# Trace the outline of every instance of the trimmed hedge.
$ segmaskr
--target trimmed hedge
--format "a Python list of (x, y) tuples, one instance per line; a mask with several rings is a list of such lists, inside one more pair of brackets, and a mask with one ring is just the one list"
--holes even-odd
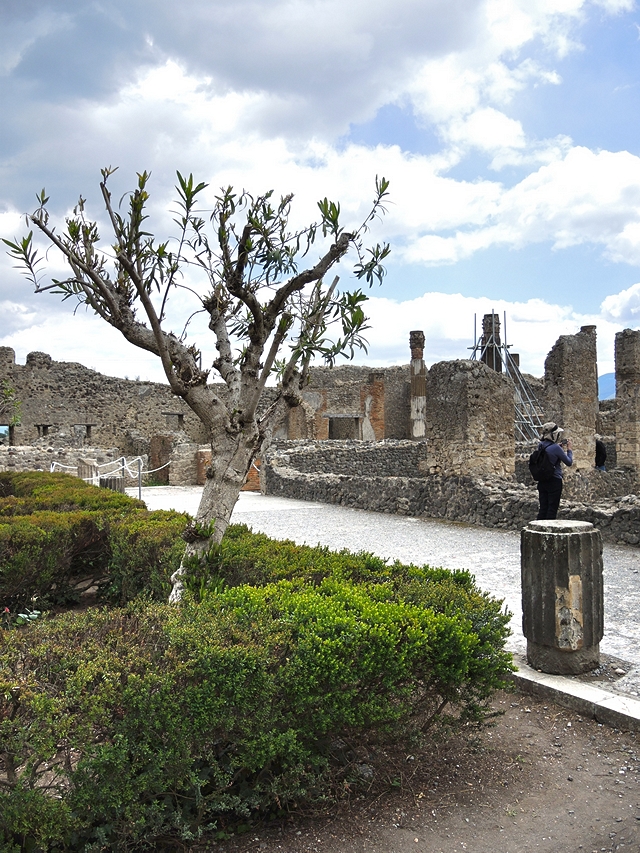
[(511, 658), (501, 647), (507, 632), (505, 616), (491, 615), (502, 643), (488, 651), (467, 619), (403, 600), (398, 589), (386, 584), (360, 585), (329, 577), (315, 587), (287, 580), (261, 587), (239, 586), (179, 607), (138, 603), (123, 610), (71, 614), (0, 635), (0, 732), (6, 767), (0, 779), (0, 850), (5, 852), (45, 847), (48, 851), (130, 850), (147, 848), (160, 838), (194, 839), (226, 820), (240, 821), (326, 795), (334, 743), (373, 731), (384, 735), (423, 731), (438, 721), (457, 724), (484, 716), (482, 698), (504, 685)]
[(0, 515), (27, 515), (42, 510), (62, 512), (81, 510), (105, 512), (120, 511), (128, 512), (133, 508), (146, 509), (145, 504), (141, 501), (111, 490), (98, 488), (76, 477), (62, 473), (32, 472), (0, 472)]
[(36, 598), (40, 607), (67, 605), (78, 599), (78, 586), (96, 585), (100, 600), (120, 606), (142, 593), (153, 599), (166, 600), (170, 587), (170, 576), (179, 566), (185, 544), (181, 537), (188, 519), (186, 515), (174, 512), (148, 512), (142, 502), (118, 493), (93, 486), (67, 474), (35, 472), (15, 473), (0, 473), (0, 605), (15, 611), (27, 606)]
[(509, 618), (501, 603), (478, 589), (471, 574), (387, 562), (374, 556), (276, 542), (236, 524), (228, 527), (223, 541), (189, 577), (187, 598), (179, 608), (152, 602), (167, 597), (170, 576), (181, 560), (186, 516), (170, 512), (148, 512), (130, 498), (91, 487), (66, 475), (0, 475), (0, 590), (17, 600), (35, 589), (59, 599), (72, 594), (79, 575), (99, 576), (103, 598), (126, 608), (70, 613), (0, 634), (0, 853), (41, 849), (60, 851), (136, 850), (178, 839), (187, 842), (225, 821), (238, 822), (327, 795), (335, 744), (371, 733), (384, 737), (413, 734), (440, 723), (452, 727), (484, 720), (491, 692), (505, 685), (512, 658), (504, 650)]

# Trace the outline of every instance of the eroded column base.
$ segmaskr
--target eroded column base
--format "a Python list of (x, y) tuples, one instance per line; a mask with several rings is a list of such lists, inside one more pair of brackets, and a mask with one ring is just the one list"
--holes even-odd
[(593, 670), (600, 665), (600, 655), (599, 644), (591, 647), (574, 650), (564, 650), (554, 647), (538, 644), (527, 640), (527, 659), (530, 666), (537, 670), (550, 674), (571, 675), (579, 674)]

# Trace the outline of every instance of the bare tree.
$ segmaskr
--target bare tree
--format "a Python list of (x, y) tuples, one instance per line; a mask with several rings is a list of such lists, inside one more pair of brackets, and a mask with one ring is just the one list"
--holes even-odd
[[(33, 234), (5, 243), (39, 293), (48, 290), (86, 305), (133, 344), (159, 357), (172, 392), (183, 399), (199, 418), (211, 442), (212, 458), (195, 523), (185, 533), (188, 544), (181, 568), (174, 576), (173, 600), (180, 600), (184, 570), (193, 558), (201, 559), (222, 537), (252, 461), (267, 446), (274, 428), (290, 408), (299, 404), (313, 358), (332, 366), (338, 356), (353, 357), (355, 348), (367, 348), (362, 333), (367, 328), (363, 305), (367, 298), (360, 290), (338, 291), (336, 279), (326, 285), (325, 275), (353, 249), (355, 256), (354, 275), (370, 285), (384, 276), (382, 263), (390, 250), (386, 244), (363, 248), (363, 237), (375, 217), (383, 213), (389, 181), (376, 178), (375, 196), (365, 221), (351, 232), (342, 227), (340, 205), (325, 199), (318, 203), (319, 219), (302, 229), (290, 229), (291, 194), (275, 202), (272, 191), (256, 197), (229, 187), (220, 191), (211, 210), (205, 212), (197, 206), (207, 185), (178, 174), (175, 220), (177, 234), (161, 243), (146, 229), (149, 173), (138, 174), (137, 186), (115, 206), (107, 182), (116, 169), (102, 169), (101, 191), (114, 243), (101, 249), (98, 223), (88, 217), (82, 196), (59, 234), (51, 224), (44, 190), (38, 195), (39, 207), (28, 219), (60, 252), (72, 270), (69, 278), (43, 283), (41, 271), (44, 258), (34, 245)], [(197, 298), (197, 310), (205, 312), (218, 354), (212, 365), (214, 376), (223, 380), (224, 394), (210, 382), (210, 371), (201, 369), (201, 349), (188, 338), (188, 322), (178, 335), (166, 329), (169, 300), (180, 287)], [(257, 412), (268, 377), (275, 372), (278, 378), (277, 391), (267, 407)], [(322, 249), (313, 262), (302, 263), (317, 242)], [(203, 275), (200, 291), (191, 286), (196, 269)]]

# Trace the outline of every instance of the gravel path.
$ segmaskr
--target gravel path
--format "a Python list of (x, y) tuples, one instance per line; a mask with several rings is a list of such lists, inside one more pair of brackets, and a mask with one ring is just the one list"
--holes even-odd
[[(449, 568), (464, 568), (472, 572), (481, 588), (502, 599), (514, 615), (511, 621), (512, 635), (508, 644), (510, 650), (524, 653), (525, 645), (521, 627), (519, 532), (488, 530), (464, 524), (381, 514), (338, 506), (287, 499), (250, 492), (242, 492), (232, 517), (232, 522), (245, 524), (276, 539), (291, 539), (300, 544), (323, 545), (338, 550), (367, 551), (388, 559)], [(640, 667), (640, 548), (604, 544), (605, 635), (601, 645), (602, 651)], [(142, 497), (149, 509), (175, 509), (195, 515), (203, 487), (151, 487), (143, 489)], [(137, 489), (127, 491), (137, 497)]]

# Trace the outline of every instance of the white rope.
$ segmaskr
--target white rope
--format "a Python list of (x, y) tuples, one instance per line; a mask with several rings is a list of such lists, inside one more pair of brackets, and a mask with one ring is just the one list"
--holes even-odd
[[(124, 456), (120, 459), (104, 463), (100, 465), (95, 465), (97, 469), (113, 466), (110, 471), (96, 474), (98, 479), (105, 478), (120, 471), (126, 471), (130, 479), (137, 479), (140, 475), (142, 476), (154, 473), (168, 467), (172, 463), (168, 462), (161, 466), (154, 469), (144, 470), (139, 471), (130, 467), (130, 465), (138, 461), (145, 461), (140, 456), (131, 459), (129, 464)], [(50, 467), (50, 472), (55, 472), (55, 467), (78, 471), (78, 465), (72, 466), (53, 461)], [(93, 482), (95, 478), (91, 477), (89, 478), (80, 478), (87, 482)]]

